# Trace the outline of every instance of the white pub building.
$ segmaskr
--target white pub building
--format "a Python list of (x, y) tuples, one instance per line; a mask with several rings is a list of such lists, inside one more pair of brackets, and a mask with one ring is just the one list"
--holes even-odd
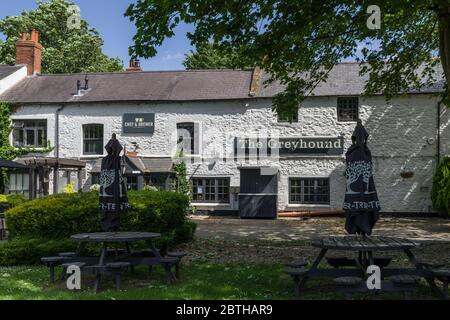
[(431, 212), (430, 191), (438, 160), (450, 152), (450, 112), (440, 103), (439, 93), (443, 76), (437, 71), (438, 83), (387, 102), (384, 96), (378, 95), (362, 98), (366, 78), (360, 76), (358, 63), (341, 63), (333, 69), (326, 83), (322, 83), (298, 108), (298, 113), (291, 123), (280, 118), (272, 109), (272, 98), (284, 88), (276, 84), (263, 86), (267, 75), (261, 70), (227, 70), (142, 72), (137, 63), (132, 63), (126, 72), (52, 75), (40, 75), (40, 49), (35, 31), (29, 41), (25, 36), (17, 44), (17, 66), (0, 66), (0, 101), (13, 104), (11, 144), (18, 147), (53, 148), (50, 152), (29, 155), (17, 160), (33, 167), (32, 173), (12, 173), (8, 192), (25, 194), (33, 197), (62, 191), (68, 182), (75, 182), (75, 188), (86, 191), (99, 180), (100, 159), (105, 155), (104, 146), (114, 132), (126, 150), (126, 174), (128, 189), (140, 189), (147, 185), (169, 190), (173, 177), (173, 165), (180, 145), (187, 160), (188, 177), (192, 184), (192, 203), (199, 209), (219, 213), (238, 213), (244, 217), (274, 217), (281, 211), (325, 210), (341, 210), (345, 191), (345, 152), (351, 143), (351, 136), (357, 119), (361, 119), (370, 135), (368, 143), (373, 155), (375, 182), (383, 212)]

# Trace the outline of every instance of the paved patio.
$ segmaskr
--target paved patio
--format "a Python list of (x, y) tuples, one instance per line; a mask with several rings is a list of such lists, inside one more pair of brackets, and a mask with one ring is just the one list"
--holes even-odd
[[(344, 218), (336, 217), (327, 217), (303, 219), (299, 218), (280, 218), (276, 220), (264, 220), (242, 219), (230, 217), (192, 216), (190, 217), (197, 225), (196, 237), (204, 239), (235, 239), (284, 241), (295, 240), (308, 240), (315, 237), (319, 237), (329, 235), (345, 235), (344, 224)], [(374, 235), (395, 236), (419, 240), (420, 241), (440, 241), (445, 242), (450, 241), (450, 219), (414, 217), (382, 217), (378, 222), (373, 233)]]

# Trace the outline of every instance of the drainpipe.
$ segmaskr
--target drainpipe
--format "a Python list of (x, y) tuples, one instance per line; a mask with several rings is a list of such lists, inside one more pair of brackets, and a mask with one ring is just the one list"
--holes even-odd
[(64, 109), (65, 105), (63, 104), (56, 110), (55, 117), (55, 156), (58, 160), (59, 156), (59, 118), (60, 112)]
[(59, 141), (59, 118), (60, 112), (64, 109), (65, 105), (63, 104), (56, 110), (55, 115), (55, 157), (57, 161), (57, 163), (53, 169), (53, 194), (57, 194), (58, 188), (59, 169), (58, 165), (59, 155), (59, 146), (60, 148)]
[(441, 137), (440, 132), (441, 120), (440, 116), (441, 112), (441, 105), (443, 102), (444, 101), (440, 100), (437, 105), (437, 132), (436, 151), (436, 170), (439, 165), (440, 161), (441, 154), (440, 156), (440, 144)]

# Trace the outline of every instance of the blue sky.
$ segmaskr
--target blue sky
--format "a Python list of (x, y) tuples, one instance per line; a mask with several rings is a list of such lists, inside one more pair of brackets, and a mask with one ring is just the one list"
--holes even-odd
[[(128, 48), (132, 43), (132, 38), (135, 33), (135, 25), (122, 15), (132, 0), (71, 0), (81, 8), (81, 17), (85, 20), (100, 33), (104, 41), (104, 51), (107, 55), (117, 57), (123, 60), (126, 67), (129, 61)], [(177, 70), (184, 69), (181, 63), (185, 54), (192, 48), (186, 34), (192, 27), (185, 25), (180, 25), (176, 30), (176, 36), (166, 40), (162, 46), (158, 49), (158, 55), (151, 59), (145, 60), (141, 58), (141, 65), (144, 70)], [(2, 0), (0, 3), (0, 20), (7, 16), (16, 15), (20, 15), (23, 10), (36, 9), (36, 0)], [(0, 35), (3, 40), (5, 38)]]

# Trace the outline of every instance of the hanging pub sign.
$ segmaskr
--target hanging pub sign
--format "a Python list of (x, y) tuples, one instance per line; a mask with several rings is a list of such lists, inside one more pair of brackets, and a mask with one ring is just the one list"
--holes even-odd
[(154, 134), (154, 123), (155, 117), (154, 113), (132, 113), (134, 114), (129, 113), (123, 115), (123, 133), (131, 133), (150, 134)]
[(269, 157), (278, 153), (279, 156), (313, 155), (342, 155), (344, 146), (343, 137), (313, 137), (279, 138), (246, 138), (236, 137), (235, 142), (235, 151), (237, 155), (256, 155), (263, 158), (265, 154)]

